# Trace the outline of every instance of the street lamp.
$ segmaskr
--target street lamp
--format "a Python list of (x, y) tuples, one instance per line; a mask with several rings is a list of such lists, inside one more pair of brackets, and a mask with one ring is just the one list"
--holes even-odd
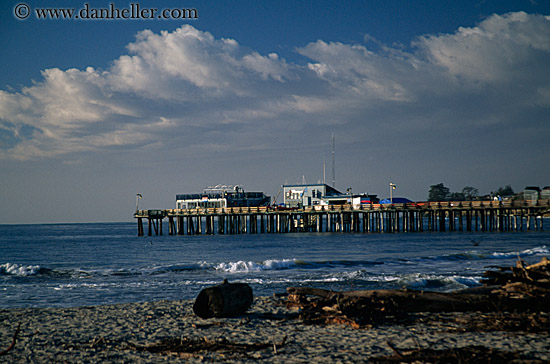
[(389, 184), (390, 188), (390, 203), (393, 204), (393, 190), (396, 189), (396, 185), (394, 183), (390, 182)]
[(141, 197), (143, 196), (139, 193), (137, 193), (136, 196), (136, 213), (139, 209), (138, 207), (139, 203), (139, 199), (143, 198)]

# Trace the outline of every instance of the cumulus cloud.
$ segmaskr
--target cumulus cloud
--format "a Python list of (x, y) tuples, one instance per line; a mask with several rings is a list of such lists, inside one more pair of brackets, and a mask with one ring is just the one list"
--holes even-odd
[(459, 28), (456, 33), (447, 35), (433, 35), (421, 37), (416, 43), (432, 63), (445, 68), (451, 75), (469, 80), (483, 82), (505, 82), (513, 80), (517, 77), (521, 79), (529, 76), (528, 67), (535, 66), (540, 70), (544, 60), (548, 60), (548, 55), (550, 51), (550, 29), (549, 25), (550, 17), (538, 15), (530, 15), (523, 12), (502, 15), (494, 15), (483, 22), (476, 28)]
[(428, 128), (447, 128), (449, 133), (464, 126), (502, 125), (513, 128), (525, 114), (539, 130), (549, 128), (541, 116), (550, 107), (550, 17), (519, 12), (489, 17), (474, 28), (460, 28), (452, 34), (426, 35), (414, 40), (410, 52), (385, 46), (373, 51), (363, 44), (347, 44), (320, 40), (298, 48), (297, 52), (310, 59), (306, 65), (289, 63), (274, 53), (263, 55), (240, 45), (236, 40), (219, 38), (188, 25), (170, 32), (141, 31), (127, 48), (128, 53), (116, 59), (108, 69), (62, 70), (56, 68), (44, 70), (42, 80), (17, 92), (0, 90), (0, 158), (19, 159), (36, 159), (118, 148), (134, 149), (144, 145), (167, 148), (182, 144), (224, 151), (242, 148), (244, 136), (251, 149), (273, 148), (275, 139), (284, 140), (286, 130), (318, 137), (317, 127), (329, 125), (344, 127), (353, 135), (378, 132), (389, 125), (411, 133), (424, 132)]

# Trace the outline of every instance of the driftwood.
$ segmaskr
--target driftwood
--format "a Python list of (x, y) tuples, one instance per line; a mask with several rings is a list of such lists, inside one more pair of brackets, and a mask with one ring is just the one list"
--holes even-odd
[(6, 349), (0, 352), (0, 356), (2, 356), (8, 354), (15, 346), (17, 339), (17, 337), (20, 331), (21, 325), (21, 323), (20, 322), (13, 336), (11, 345)]
[(499, 267), (497, 271), (485, 271), (482, 283), (485, 285), (496, 285), (500, 286), (493, 292), (509, 298), (522, 299), (535, 297), (540, 298), (545, 298), (550, 297), (550, 261), (544, 256), (540, 262), (532, 265), (526, 266), (524, 260), (518, 259), (515, 267)]
[(444, 312), (458, 312), (479, 311), (483, 312), (508, 311), (522, 312), (535, 311), (549, 312), (550, 308), (550, 261), (544, 257), (539, 263), (527, 266), (521, 259), (515, 267), (502, 267), (497, 271), (485, 272), (482, 287), (447, 293), (406, 290), (370, 290), (339, 292), (307, 287), (287, 287), (288, 298), (287, 307), (301, 308), (300, 318), (306, 323), (343, 323), (357, 328), (388, 321), (407, 321), (412, 313), (427, 312), (437, 313)]
[(209, 339), (205, 337), (196, 339), (182, 338), (169, 338), (157, 343), (146, 346), (142, 346), (130, 343), (128, 345), (136, 350), (162, 354), (193, 354), (204, 351), (224, 351), (234, 353), (244, 353), (252, 351), (258, 351), (272, 348), (276, 354), (277, 348), (281, 348), (286, 344), (286, 336), (278, 343), (274, 342), (242, 343), (232, 342), (223, 337), (213, 340)]
[(224, 317), (233, 317), (241, 315), (246, 312), (253, 302), (253, 295), (251, 287), (247, 284), (243, 283), (229, 283), (225, 280), (221, 285), (206, 288), (201, 291), (194, 302), (193, 309), (194, 313), (201, 318)]
[(410, 313), (425, 312), (455, 312), (472, 310), (487, 311), (494, 307), (492, 303), (486, 301), (484, 293), (488, 290), (473, 290), (466, 293), (449, 293), (425, 292), (406, 290), (372, 290), (339, 292), (315, 289), (311, 289), (307, 287), (291, 287), (287, 289), (288, 295), (287, 307), (294, 307), (301, 308), (300, 318), (306, 323), (328, 324), (333, 323), (347, 324), (353, 327), (358, 328), (388, 321), (407, 321)]

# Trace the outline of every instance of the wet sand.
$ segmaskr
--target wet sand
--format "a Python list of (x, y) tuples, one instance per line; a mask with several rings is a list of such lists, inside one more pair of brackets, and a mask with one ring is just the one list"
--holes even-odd
[[(506, 351), (517, 351), (534, 359), (550, 361), (550, 334), (540, 334), (496, 331), (488, 332), (464, 332), (460, 325), (451, 320), (420, 320), (412, 324), (384, 324), (373, 328), (355, 329), (345, 325), (305, 325), (295, 318), (295, 311), (288, 310), (280, 299), (273, 297), (256, 297), (249, 311), (240, 318), (202, 319), (193, 314), (191, 300), (150, 302), (73, 308), (46, 308), (0, 309), (0, 351), (7, 350), (20, 323), (20, 328), (15, 346), (0, 358), (0, 363), (181, 363), (227, 362), (242, 363), (260, 362), (277, 363), (361, 363), (378, 356), (395, 354), (388, 342), (400, 350), (415, 348), (445, 349), (472, 346), (479, 346)], [(189, 353), (154, 353), (146, 350), (165, 340), (201, 343), (229, 343), (244, 346), (248, 344), (250, 350), (201, 350)], [(455, 313), (446, 315), (476, 315), (476, 313)]]

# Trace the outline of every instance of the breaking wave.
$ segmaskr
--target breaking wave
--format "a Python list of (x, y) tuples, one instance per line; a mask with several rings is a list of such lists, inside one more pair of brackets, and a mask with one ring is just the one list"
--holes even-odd
[(23, 277), (36, 275), (48, 273), (51, 271), (47, 269), (42, 268), (38, 265), (25, 265), (9, 263), (4, 264), (0, 265), (0, 275), (23, 276)]
[(233, 273), (252, 272), (256, 272), (268, 270), (279, 270), (290, 269), (290, 268), (298, 265), (297, 261), (293, 259), (287, 259), (277, 260), (272, 259), (259, 262), (245, 261), (227, 262), (223, 262), (216, 265), (215, 270)]
[(542, 247), (537, 247), (530, 249), (522, 250), (524, 251), (510, 252), (500, 253), (496, 252), (492, 254), (493, 259), (494, 258), (507, 258), (526, 257), (540, 255), (546, 255), (550, 253), (550, 250), (545, 246), (540, 246)]
[[(474, 250), (458, 253), (435, 256), (420, 257), (412, 260), (442, 261), (447, 261), (451, 262), (456, 261), (471, 261), (489, 259), (507, 259), (521, 257), (526, 257), (550, 254), (550, 250), (545, 246), (541, 246), (521, 251), (505, 252), (498, 252), (486, 253)], [(406, 259), (404, 263), (409, 262)]]
[(383, 264), (382, 262), (360, 261), (326, 261), (312, 262), (296, 259), (283, 259), (279, 260), (275, 259), (270, 259), (260, 262), (246, 261), (224, 262), (215, 265), (215, 270), (231, 273), (237, 273), (256, 272), (273, 270), (274, 271), (292, 269), (317, 269), (342, 267), (369, 266)]

